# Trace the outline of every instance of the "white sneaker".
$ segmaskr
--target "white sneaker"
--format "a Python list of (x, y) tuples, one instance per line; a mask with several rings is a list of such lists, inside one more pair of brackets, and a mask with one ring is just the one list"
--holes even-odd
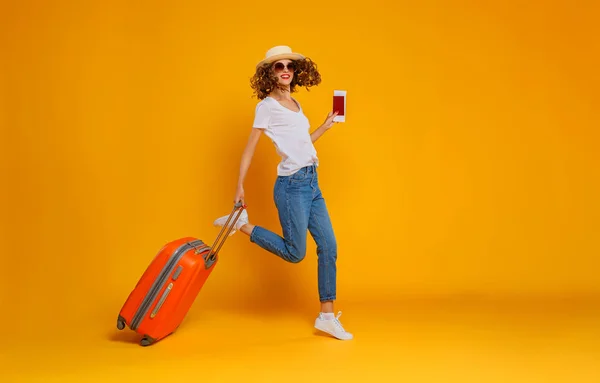
[[(236, 231), (240, 230), (240, 228), (249, 223), (248, 215), (246, 209), (244, 209), (234, 227), (230, 232), (229, 236), (233, 235)], [(219, 218), (214, 221), (214, 226), (223, 227), (227, 222), (229, 215), (226, 215)], [(239, 212), (235, 212), (231, 220), (235, 219), (235, 217)], [(229, 227), (231, 225), (231, 221), (228, 224)]]
[(315, 321), (315, 328), (319, 330), (327, 333), (341, 340), (348, 340), (353, 339), (353, 335), (345, 330), (339, 320), (339, 318), (343, 312), (339, 311), (337, 316), (332, 319), (326, 319), (323, 313), (319, 314)]

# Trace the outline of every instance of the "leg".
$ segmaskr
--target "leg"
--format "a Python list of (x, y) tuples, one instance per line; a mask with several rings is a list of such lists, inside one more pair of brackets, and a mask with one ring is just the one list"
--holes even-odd
[(274, 199), (283, 233), (283, 237), (260, 226), (254, 226), (250, 234), (250, 241), (289, 262), (297, 263), (303, 260), (306, 254), (306, 242), (312, 198), (309, 185), (306, 181), (305, 169), (292, 176), (288, 177), (278, 177), (274, 189)]
[[(283, 233), (283, 237), (260, 226), (251, 224), (245, 211), (236, 224), (236, 229), (248, 235), (253, 243), (291, 263), (298, 263), (304, 259), (306, 252), (306, 243), (308, 228), (308, 224), (312, 200), (312, 190), (310, 184), (311, 178), (307, 176), (307, 169), (302, 169), (290, 177), (277, 177), (274, 189), (274, 200), (278, 210), (279, 218)], [(217, 218), (214, 225), (221, 226), (227, 221), (227, 216)]]
[(318, 267), (318, 289), (322, 312), (333, 313), (333, 302), (336, 298), (336, 288), (337, 270), (336, 266), (337, 256), (337, 244), (335, 236), (324, 198), (320, 193), (313, 199), (309, 220), (309, 230), (317, 245)]
[[(283, 237), (260, 226), (252, 225), (249, 221), (245, 210), (236, 224), (236, 229), (248, 235), (253, 243), (291, 263), (298, 263), (304, 259), (306, 252), (306, 243), (309, 217), (311, 208), (312, 198), (311, 177), (307, 174), (310, 170), (304, 168), (290, 176), (278, 176), (274, 188), (274, 199), (283, 233)], [(227, 215), (217, 219), (214, 224), (221, 227), (227, 221)]]
[(325, 201), (320, 191), (318, 186), (315, 181), (315, 196), (312, 203), (309, 221), (309, 230), (317, 245), (318, 267), (318, 283), (319, 297), (321, 304), (321, 311), (315, 322), (315, 328), (330, 334), (338, 339), (345, 340), (353, 339), (353, 335), (346, 331), (339, 320), (340, 313), (335, 317), (333, 313), (333, 303), (336, 299), (337, 267), (336, 263), (338, 251), (336, 238)]
[[(284, 237), (262, 227), (250, 223), (240, 222), (236, 229), (249, 236), (251, 241), (257, 244), (264, 249), (274, 254), (291, 263), (298, 263), (304, 259), (306, 252), (306, 229), (302, 230), (284, 230)], [(303, 227), (302, 219), (295, 219), (293, 227)], [(224, 216), (215, 221), (217, 226), (222, 225), (228, 216)], [(296, 216), (295, 218), (301, 218)]]

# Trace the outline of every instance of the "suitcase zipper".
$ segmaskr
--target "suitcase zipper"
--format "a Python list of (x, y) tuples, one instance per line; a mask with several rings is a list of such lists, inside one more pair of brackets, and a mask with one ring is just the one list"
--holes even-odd
[(197, 246), (205, 244), (200, 240), (197, 240), (181, 245), (173, 254), (156, 279), (139, 307), (132, 320), (130, 328), (135, 331), (139, 326), (141, 322), (146, 315), (152, 303), (166, 282), (168, 277), (183, 255), (190, 249), (195, 249)]
[[(151, 312), (150, 317), (152, 320), (156, 316), (158, 312), (161, 308), (172, 289), (174, 285), (174, 282), (170, 282), (160, 298), (157, 303), (153, 311)], [(172, 280), (175, 281), (178, 277), (182, 269), (182, 266), (179, 266), (173, 275)], [(196, 248), (195, 253), (196, 255), (209, 248), (210, 247), (204, 244), (200, 248)]]

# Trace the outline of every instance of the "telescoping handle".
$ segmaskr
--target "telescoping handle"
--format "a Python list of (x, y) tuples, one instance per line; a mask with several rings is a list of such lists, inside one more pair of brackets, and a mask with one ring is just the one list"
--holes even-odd
[(207, 265), (211, 265), (214, 261), (216, 256), (225, 242), (238, 220), (246, 206), (239, 202), (235, 204), (233, 209), (226, 222), (223, 226), (213, 244), (210, 251), (206, 256), (205, 261)]

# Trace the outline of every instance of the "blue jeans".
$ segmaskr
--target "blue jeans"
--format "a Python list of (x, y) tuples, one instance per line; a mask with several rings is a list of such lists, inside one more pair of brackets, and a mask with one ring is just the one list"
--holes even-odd
[(323, 196), (319, 187), (316, 166), (312, 165), (301, 169), (290, 176), (278, 176), (274, 188), (274, 197), (283, 233), (283, 237), (259, 226), (255, 226), (250, 236), (250, 241), (291, 263), (297, 263), (303, 260), (306, 254), (307, 231), (309, 231), (317, 246), (318, 266), (318, 294), (321, 302), (328, 301), (336, 299), (336, 277), (337, 243)]

